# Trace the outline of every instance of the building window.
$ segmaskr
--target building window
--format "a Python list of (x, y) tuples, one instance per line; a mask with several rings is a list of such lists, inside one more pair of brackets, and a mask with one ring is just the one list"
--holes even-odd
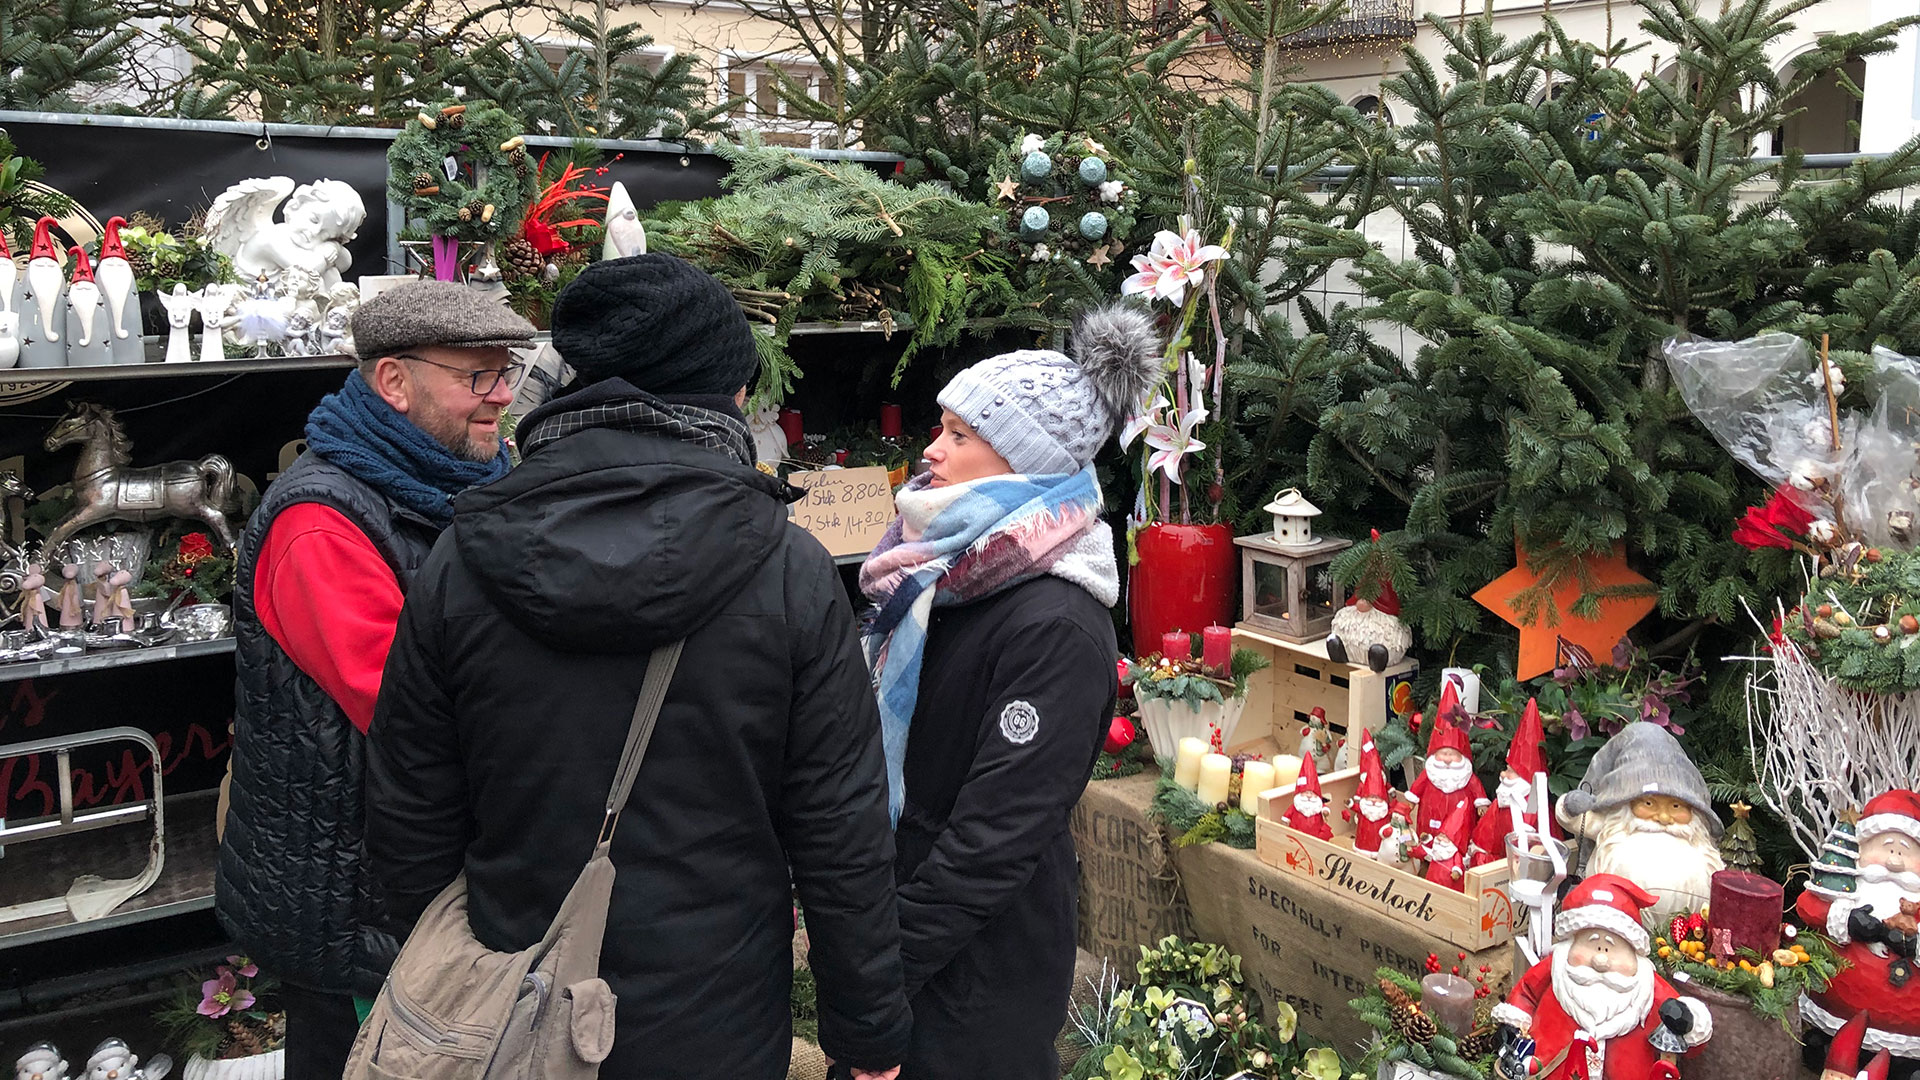
[(1391, 112), (1376, 95), (1365, 95), (1355, 100), (1352, 104), (1363, 118), (1376, 121), (1391, 126), (1392, 122)]
[(726, 85), (729, 98), (741, 99), (729, 113), (737, 126), (759, 132), (766, 144), (798, 148), (819, 148), (823, 137), (832, 132), (832, 125), (809, 120), (800, 115), (780, 93), (781, 75), (804, 89), (808, 96), (829, 106), (838, 104), (837, 88), (820, 66), (798, 61), (770, 59), (762, 61), (726, 61)]

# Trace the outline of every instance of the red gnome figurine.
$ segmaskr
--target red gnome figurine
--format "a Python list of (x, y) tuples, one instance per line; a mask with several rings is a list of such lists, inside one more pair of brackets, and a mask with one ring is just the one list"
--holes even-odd
[(1291, 805), (1285, 816), (1286, 825), (1323, 840), (1330, 840), (1332, 835), (1323, 793), (1314, 759), (1309, 756), (1302, 758), (1300, 774), (1295, 785)]
[(1862, 1044), (1867, 1031), (1866, 1013), (1857, 1014), (1838, 1030), (1828, 1048), (1820, 1080), (1887, 1080), (1891, 1065), (1891, 1053), (1883, 1048), (1863, 1067), (1859, 1064), (1863, 1053)]
[(1803, 998), (1800, 1008), (1810, 1025), (1832, 1034), (1863, 1014), (1868, 1017), (1863, 1042), (1868, 1049), (1889, 1049), (1904, 1058), (1920, 1056), (1920, 981), (1913, 980), (1917, 943), (1911, 914), (1920, 908), (1920, 793), (1896, 788), (1869, 799), (1853, 829), (1857, 853), (1851, 880), (1841, 890), (1823, 884), (1818, 876), (1797, 901), (1796, 912), (1804, 923), (1834, 941), (1847, 965), (1834, 976), (1826, 990)]
[(1423, 876), (1429, 881), (1446, 888), (1464, 892), (1465, 854), (1469, 836), (1469, 811), (1465, 805), (1458, 805), (1453, 809), (1441, 830), (1423, 835), (1412, 853), (1427, 862)]
[[(1545, 736), (1536, 701), (1530, 698), (1512, 740), (1492, 803), (1481, 814), (1472, 836), (1470, 865), (1479, 866), (1505, 860), (1505, 837), (1514, 832), (1513, 816), (1518, 813), (1530, 830), (1538, 832), (1540, 825), (1537, 814), (1531, 807), (1536, 776), (1545, 776), (1548, 770), (1543, 748)], [(1548, 824), (1554, 837), (1565, 839), (1560, 825), (1549, 816)]]
[(1391, 814), (1391, 791), (1386, 783), (1383, 765), (1370, 732), (1364, 732), (1362, 737), (1360, 767), (1361, 774), (1356, 792), (1342, 812), (1343, 819), (1355, 823), (1353, 848), (1357, 855), (1378, 859), (1383, 838), (1392, 829)]
[[(1449, 719), (1460, 712), (1457, 692), (1450, 680), (1445, 684), (1429, 742), (1423, 773), (1411, 785), (1407, 798), (1416, 804), (1415, 832), (1422, 836), (1442, 831), (1455, 808), (1468, 807), (1475, 816), (1490, 803), (1473, 769), (1467, 731)], [(1458, 838), (1464, 848), (1471, 832), (1473, 817), (1469, 815), (1467, 827)]]

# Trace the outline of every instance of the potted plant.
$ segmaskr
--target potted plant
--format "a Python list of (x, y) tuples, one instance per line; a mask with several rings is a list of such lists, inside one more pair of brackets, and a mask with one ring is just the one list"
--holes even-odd
[(271, 993), (271, 981), (262, 978), (256, 965), (246, 956), (229, 956), (223, 964), (216, 965), (212, 978), (184, 983), (177, 995), (155, 1015), (156, 1020), (168, 1030), (173, 1045), (187, 1055), (182, 1080), (283, 1080), (285, 1073), (285, 1013), (263, 1009), (258, 995)]

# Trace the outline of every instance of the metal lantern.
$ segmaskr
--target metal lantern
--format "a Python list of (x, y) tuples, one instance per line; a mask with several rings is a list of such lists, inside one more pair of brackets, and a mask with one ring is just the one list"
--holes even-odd
[(1279, 493), (1264, 509), (1273, 515), (1272, 539), (1278, 544), (1291, 547), (1301, 547), (1313, 544), (1312, 519), (1323, 512), (1309, 502), (1297, 488), (1289, 488)]
[(1330, 631), (1333, 616), (1345, 602), (1344, 590), (1334, 578), (1330, 566), (1336, 554), (1352, 545), (1350, 540), (1321, 536), (1305, 545), (1281, 544), (1269, 532), (1235, 538), (1235, 544), (1241, 548), (1243, 593), (1242, 625), (1299, 645), (1322, 638)]

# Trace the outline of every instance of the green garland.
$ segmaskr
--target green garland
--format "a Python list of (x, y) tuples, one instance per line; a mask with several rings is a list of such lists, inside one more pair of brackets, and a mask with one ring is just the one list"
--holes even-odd
[(1235, 848), (1253, 849), (1256, 839), (1256, 819), (1231, 802), (1225, 811), (1201, 803), (1197, 795), (1173, 782), (1173, 763), (1161, 760), (1161, 772), (1147, 818), (1164, 824), (1175, 836), (1175, 846), (1185, 847), (1195, 844), (1222, 841)]
[[(462, 107), (456, 102), (434, 107), (411, 120), (389, 148), (389, 197), (413, 219), (422, 220), (435, 235), (473, 241), (500, 239), (516, 235), (537, 183), (533, 163), (523, 145), (513, 145), (521, 134), (517, 119), (492, 103), (480, 102), (464, 105), (464, 112), (448, 113), (443, 110)], [(451, 180), (443, 163), (451, 156), (460, 168)]]
[(1815, 578), (1802, 602), (1784, 617), (1781, 629), (1819, 671), (1837, 679), (1846, 689), (1886, 695), (1920, 689), (1920, 553), (1879, 548), (1857, 549), (1853, 553), (1835, 552), (1833, 563), (1823, 564), (1822, 576)]
[[(1847, 966), (1824, 936), (1809, 930), (1800, 930), (1788, 946), (1799, 945), (1808, 956), (1791, 966), (1771, 965), (1771, 978), (1763, 977), (1757, 965), (1765, 959), (1752, 950), (1740, 949), (1731, 963), (1693, 959), (1664, 935), (1655, 939), (1652, 962), (1661, 975), (1683, 987), (1688, 983), (1704, 986), (1748, 1000), (1754, 1012), (1787, 1025), (1802, 995), (1825, 992), (1835, 975)], [(1704, 919), (1682, 940), (1705, 941)], [(1742, 959), (1755, 966), (1750, 968), (1739, 966)]]
[(1153, 654), (1133, 660), (1124, 682), (1133, 689), (1137, 697), (1185, 702), (1197, 709), (1202, 701), (1224, 702), (1230, 696), (1236, 699), (1245, 697), (1249, 676), (1271, 666), (1271, 660), (1263, 654), (1249, 649), (1235, 649), (1231, 655), (1229, 670), (1223, 674), (1208, 670), (1198, 658), (1176, 660)]
[(1462, 1055), (1461, 1033), (1452, 1032), (1434, 1018), (1435, 1035), (1425, 1043), (1408, 1039), (1394, 1019), (1396, 1008), (1387, 997), (1388, 984), (1417, 1004), (1423, 992), (1419, 981), (1392, 968), (1382, 967), (1375, 971), (1375, 979), (1362, 996), (1349, 1002), (1361, 1020), (1377, 1031), (1377, 1037), (1370, 1045), (1361, 1065), (1367, 1076), (1379, 1072), (1383, 1063), (1404, 1061), (1427, 1070), (1466, 1080), (1487, 1080), (1492, 1070), (1494, 1056), (1490, 1053), (1471, 1058)]

